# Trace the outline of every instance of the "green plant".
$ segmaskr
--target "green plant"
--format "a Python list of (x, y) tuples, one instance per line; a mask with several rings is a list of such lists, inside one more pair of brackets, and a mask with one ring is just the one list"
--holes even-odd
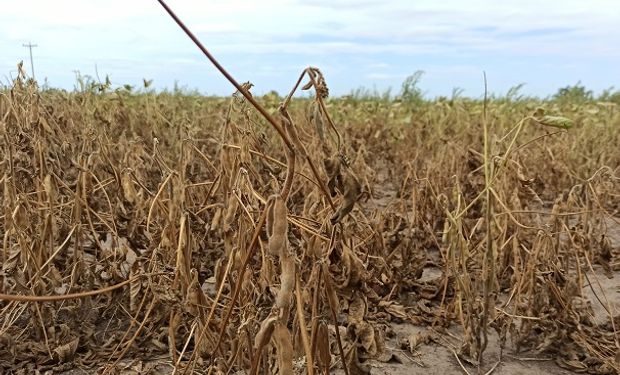
[(398, 97), (401, 101), (411, 106), (418, 106), (424, 102), (424, 96), (423, 92), (419, 87), (419, 83), (424, 73), (423, 71), (418, 70), (413, 74), (407, 77), (403, 82), (401, 86), (401, 90)]
[(559, 89), (552, 97), (555, 100), (567, 102), (580, 103), (588, 102), (593, 100), (594, 96), (592, 90), (587, 90), (585, 86), (579, 81), (575, 85), (569, 86), (564, 87)]

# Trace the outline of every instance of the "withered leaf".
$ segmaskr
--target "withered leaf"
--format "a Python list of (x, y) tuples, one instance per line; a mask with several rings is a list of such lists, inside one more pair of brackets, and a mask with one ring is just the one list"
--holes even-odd
[(365, 365), (360, 363), (357, 351), (355, 347), (352, 347), (347, 354), (346, 358), (347, 366), (350, 375), (370, 375), (371, 373), (369, 367)]
[(76, 338), (68, 343), (57, 347), (53, 350), (54, 358), (58, 363), (64, 363), (72, 360), (73, 359), (79, 343), (79, 338)]
[(379, 306), (384, 308), (389, 314), (397, 318), (402, 319), (404, 320), (408, 318), (408, 314), (407, 314), (404, 306), (396, 302), (392, 301), (380, 301)]

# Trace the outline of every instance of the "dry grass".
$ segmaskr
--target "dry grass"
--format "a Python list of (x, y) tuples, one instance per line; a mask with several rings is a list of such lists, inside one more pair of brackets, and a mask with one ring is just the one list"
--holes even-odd
[[(431, 326), (440, 332), (454, 324), (462, 327), (460, 359), (480, 365), (491, 331), (496, 331), (507, 350), (526, 350), (555, 355), (560, 366), (610, 374), (620, 370), (616, 315), (610, 308), (607, 320), (595, 319), (592, 304), (610, 305), (600, 289), (595, 300), (588, 301), (584, 290), (597, 287), (592, 270), (601, 268), (611, 275), (618, 268), (617, 247), (607, 236), (609, 223), (619, 224), (620, 195), (619, 110), (611, 103), (576, 104), (568, 102), (438, 100), (415, 105), (407, 102), (327, 98), (327, 85), (319, 70), (311, 68), (303, 72), (313, 99), (256, 98), (277, 120), (278, 129), (269, 125), (238, 92), (228, 99), (93, 89), (79, 92), (42, 91), (21, 76), (0, 97), (3, 252), (0, 287), (0, 370), (26, 373), (86, 366), (107, 374), (118, 373), (121, 359), (168, 360), (178, 373), (226, 374), (241, 370), (256, 374), (328, 374), (333, 367), (343, 367), (348, 374), (366, 374), (366, 359), (388, 360), (391, 352), (384, 344), (392, 321)], [(421, 277), (431, 267), (442, 271), (436, 279)], [(572, 129), (563, 129), (568, 123), (559, 116), (573, 119)]]

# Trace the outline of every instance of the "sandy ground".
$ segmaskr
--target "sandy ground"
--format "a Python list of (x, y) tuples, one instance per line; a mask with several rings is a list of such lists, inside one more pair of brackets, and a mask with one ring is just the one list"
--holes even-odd
[[(397, 375), (414, 374), (435, 375), (458, 374), (487, 374), (493, 368), (492, 374), (501, 375), (529, 375), (548, 374), (553, 375), (574, 374), (578, 373), (560, 367), (555, 363), (555, 359), (529, 353), (514, 353), (509, 344), (500, 361), (498, 340), (494, 331), (489, 331), (489, 342), (485, 355), (485, 362), (479, 369), (466, 363), (459, 363), (454, 352), (445, 345), (434, 344), (422, 345), (417, 349), (415, 355), (399, 350), (399, 342), (413, 333), (421, 332), (426, 328), (404, 324), (392, 326), (396, 335), (388, 344), (395, 352), (400, 362), (388, 363), (383, 363), (375, 361), (370, 361), (371, 375)], [(585, 296), (591, 301), (596, 323), (602, 323), (608, 319), (608, 309), (616, 317), (620, 312), (620, 272), (615, 272), (612, 279), (607, 277), (600, 266), (594, 266), (594, 272), (587, 272), (589, 282), (584, 289)], [(617, 221), (608, 220), (608, 235), (611, 241), (614, 252), (620, 252), (620, 226)], [(444, 335), (445, 339), (455, 343), (459, 342), (451, 337)], [(429, 277), (433, 277), (437, 270), (429, 270)], [(341, 369), (333, 373), (339, 375), (345, 374)], [(453, 333), (458, 338), (458, 331)]]
[[(454, 353), (443, 345), (435, 344), (419, 346), (416, 354), (412, 355), (403, 351), (395, 353), (402, 363), (383, 363), (371, 361), (370, 366), (372, 375), (394, 375), (417, 374), (431, 375), (466, 374), (466, 370), (471, 374), (478, 374), (478, 369), (464, 362), (459, 363)], [(511, 354), (509, 350), (503, 354), (503, 358), (499, 362), (499, 347), (496, 336), (490, 335), (489, 345), (485, 355), (485, 360), (480, 373), (485, 374), (494, 367), (493, 374), (514, 375), (526, 375), (549, 374), (553, 375), (574, 374), (557, 366), (552, 358), (547, 358), (521, 353), (517, 355)], [(393, 326), (398, 337), (404, 338), (423, 329), (408, 325)], [(333, 373), (339, 375), (345, 374), (341, 369)]]

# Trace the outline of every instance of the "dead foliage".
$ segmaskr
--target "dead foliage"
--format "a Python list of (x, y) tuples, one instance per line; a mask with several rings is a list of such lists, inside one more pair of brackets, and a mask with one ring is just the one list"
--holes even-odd
[[(127, 358), (169, 358), (178, 372), (232, 373), (243, 370), (253, 374), (327, 374), (337, 365), (350, 374), (369, 374), (368, 360), (388, 361), (392, 356), (385, 343), (390, 323), (401, 322), (444, 329), (454, 324), (463, 328), (459, 357), (477, 365), (482, 361), (489, 331), (494, 330), (507, 350), (553, 354), (562, 367), (602, 374), (618, 372), (617, 315), (596, 282), (598, 268), (612, 277), (618, 269), (618, 244), (610, 241), (610, 228), (618, 224), (619, 195), (618, 110), (609, 106), (567, 107), (548, 101), (547, 117), (535, 108), (542, 103), (491, 101), (488, 106), (469, 100), (437, 100), (412, 109), (404, 103), (329, 98), (326, 80), (317, 68), (307, 68), (286, 98), (256, 98), (277, 119), (282, 132), (275, 131), (238, 91), (228, 99), (122, 91), (42, 91), (22, 74), (0, 95), (2, 215), (0, 370), (12, 372), (59, 370), (73, 366), (101, 368), (100, 373), (116, 373), (120, 361)], [(427, 335), (408, 338), (408, 350), (437, 340)], [(311, 99), (292, 99), (298, 88), (313, 92)], [(608, 316), (595, 316), (592, 305), (604, 305)], [(586, 289), (595, 290), (596, 300), (586, 298)]]

